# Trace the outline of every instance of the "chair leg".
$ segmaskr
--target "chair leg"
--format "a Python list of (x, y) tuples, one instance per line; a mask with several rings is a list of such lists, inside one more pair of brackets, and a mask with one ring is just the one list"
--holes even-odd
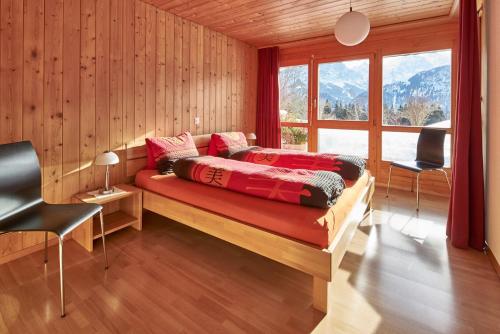
[(105, 232), (104, 227), (103, 214), (101, 210), (100, 212), (100, 221), (102, 237), (103, 249), (105, 261), (105, 270), (108, 269), (108, 262), (106, 249), (105, 240)]
[(417, 206), (416, 211), (419, 211), (419, 199), (420, 201), (419, 194), (419, 181), (420, 173), (417, 173)]
[(391, 180), (392, 170), (392, 166), (390, 166), (389, 172), (388, 185), (387, 183), (386, 198), (390, 197), (389, 196), (389, 193)]
[(449, 179), (448, 174), (445, 169), (441, 169), (441, 170), (444, 174), (446, 178), (446, 180), (450, 190), (451, 192), (451, 185)]
[(48, 232), (45, 232), (45, 236), (44, 245), (45, 246), (44, 251), (44, 263), (48, 263)]
[(61, 308), (61, 317), (65, 317), (65, 304), (64, 285), (64, 274), (63, 269), (64, 271), (63, 260), (63, 237), (59, 237), (59, 255), (60, 275), (60, 288)]

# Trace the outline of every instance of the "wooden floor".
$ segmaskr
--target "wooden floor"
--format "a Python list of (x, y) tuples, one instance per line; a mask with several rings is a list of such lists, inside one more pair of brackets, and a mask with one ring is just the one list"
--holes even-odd
[(97, 242), (92, 256), (72, 241), (66, 243), (67, 318), (59, 319), (57, 248), (51, 247), (47, 269), (43, 264), (41, 252), (0, 266), (0, 333), (62, 333), (123, 332), (192, 333), (201, 332), (224, 333), (385, 333), (500, 333), (500, 280), (495, 274), (486, 256), (479, 252), (458, 250), (448, 246), (444, 237), (447, 202), (437, 197), (423, 196), (419, 218), (415, 215), (413, 194), (394, 191), (389, 201), (380, 191), (376, 193), (373, 216), (360, 227), (338, 274), (334, 279), (333, 309), (326, 317), (311, 308), (312, 278), (304, 274), (178, 224), (170, 222), (151, 214), (145, 215), (143, 232), (128, 229), (109, 236), (108, 241), (111, 268), (104, 273), (101, 243)]

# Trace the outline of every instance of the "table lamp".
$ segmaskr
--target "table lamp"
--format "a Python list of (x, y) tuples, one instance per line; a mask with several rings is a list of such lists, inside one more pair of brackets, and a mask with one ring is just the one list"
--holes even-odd
[(104, 194), (110, 194), (114, 192), (113, 188), (110, 188), (109, 183), (109, 167), (110, 165), (114, 165), (119, 163), (119, 159), (118, 155), (113, 152), (109, 151), (100, 154), (96, 157), (95, 161), (95, 165), (102, 166), (106, 166), (105, 188), (99, 193)]
[(257, 138), (255, 133), (247, 133), (246, 135), (246, 139), (252, 143), (253, 144), (254, 144)]

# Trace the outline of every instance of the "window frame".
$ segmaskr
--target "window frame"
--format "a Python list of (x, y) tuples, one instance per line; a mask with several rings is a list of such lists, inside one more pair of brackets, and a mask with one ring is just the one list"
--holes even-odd
[[(416, 43), (407, 41), (376, 47), (345, 48), (342, 55), (333, 55), (327, 52), (321, 55), (311, 55), (308, 59), (288, 58), (280, 63), (280, 67), (303, 65), (308, 65), (308, 123), (300, 123), (281, 122), (281, 126), (307, 128), (308, 134), (308, 151), (317, 153), (318, 145), (318, 133), (320, 128), (331, 129), (356, 130), (365, 130), (369, 131), (368, 140), (368, 167), (374, 175), (385, 175), (390, 163), (382, 159), (382, 132), (404, 132), (419, 133), (423, 126), (409, 126), (383, 125), (383, 103), (382, 91), (383, 83), (383, 57), (446, 50), (451, 50), (451, 127), (445, 131), (452, 136), (451, 149), (451, 156), (454, 150), (453, 136), (456, 124), (457, 83), (458, 43), (456, 39), (423, 39)], [(369, 76), (368, 121), (346, 120), (318, 120), (319, 64), (333, 62), (354, 60), (369, 59)], [(446, 169), (450, 171), (452, 161)]]
[[(369, 169), (374, 163), (370, 147), (373, 134), (373, 125), (374, 117), (374, 90), (373, 79), (374, 73), (375, 53), (357, 53), (347, 54), (340, 56), (318, 57), (313, 62), (313, 78), (311, 102), (312, 110), (311, 129), (309, 139), (311, 141), (310, 150), (317, 153), (319, 145), (319, 129), (359, 130), (368, 131), (368, 153), (367, 160)], [(369, 63), (368, 84), (368, 121), (348, 120), (324, 120), (318, 119), (319, 113), (319, 105), (318, 101), (319, 95), (319, 65), (322, 64), (357, 60), (368, 59)]]
[(311, 65), (312, 61), (308, 62), (280, 62), (279, 68), (285, 67), (300, 66), (307, 66), (308, 74), (308, 79), (307, 83), (309, 88), (307, 89), (308, 93), (307, 100), (308, 100), (307, 107), (308, 108), (307, 113), (307, 122), (284, 122), (280, 120), (280, 127), (298, 127), (307, 129), (308, 137), (307, 147), (309, 152), (311, 151), (311, 113), (312, 109), (311, 100), (311, 84), (312, 80), (311, 75)]
[[(380, 109), (379, 116), (380, 118), (378, 134), (379, 134), (378, 147), (380, 148), (377, 153), (377, 162), (380, 167), (384, 168), (389, 165), (389, 161), (383, 160), (382, 157), (383, 150), (382, 141), (382, 132), (399, 132), (418, 133), (422, 130), (423, 126), (408, 126), (386, 125), (383, 124), (383, 99), (381, 90), (383, 86), (383, 58), (389, 56), (400, 56), (404, 55), (422, 53), (449, 50), (451, 51), (451, 95), (450, 128), (445, 129), (447, 134), (450, 134), (452, 139), (454, 133), (456, 120), (457, 76), (457, 62), (458, 58), (457, 49), (455, 41), (441, 41), (436, 44), (416, 47), (403, 47), (391, 49), (387, 49), (380, 53), (380, 60), (378, 65), (380, 66)], [(450, 155), (453, 156), (454, 146), (453, 140), (451, 140), (451, 150)], [(452, 159), (450, 159), (450, 166), (446, 166), (451, 170)]]

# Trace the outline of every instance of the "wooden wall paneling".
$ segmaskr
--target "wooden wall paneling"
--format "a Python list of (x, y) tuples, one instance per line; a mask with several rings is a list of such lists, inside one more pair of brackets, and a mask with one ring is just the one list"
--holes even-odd
[(123, 88), (124, 89), (123, 96), (124, 132), (123, 137), (124, 144), (128, 147), (133, 145), (135, 141), (135, 0), (123, 0), (123, 13), (124, 17), (123, 22)]
[(203, 57), (204, 61), (203, 76), (203, 87), (204, 95), (203, 108), (203, 133), (210, 133), (210, 89), (211, 67), (210, 63), (211, 59), (211, 42), (210, 35), (211, 33), (209, 29), (204, 29), (203, 40)]
[(96, 78), (95, 80), (96, 70), (96, 47), (95, 43), (96, 35), (96, 11), (95, 0), (81, 2), (81, 42), (80, 69), (80, 145), (79, 149), (80, 161), (79, 186), (80, 192), (94, 190), (94, 171), (93, 160), (95, 157), (95, 139), (96, 135), (95, 124)]
[(166, 113), (165, 117), (166, 127), (166, 135), (170, 136), (174, 134), (174, 73), (175, 69), (174, 56), (174, 35), (175, 31), (174, 26), (174, 16), (169, 13), (165, 13), (166, 29), (166, 58), (165, 62), (166, 64), (165, 69), (166, 73), (165, 94), (165, 103)]
[(150, 5), (146, 5), (146, 22), (145, 55), (146, 72), (145, 77), (145, 108), (146, 129), (145, 131), (146, 137), (154, 137), (156, 132), (155, 120), (156, 116), (156, 99), (155, 95), (156, 91), (156, 37), (157, 34), (156, 29), (156, 8)]
[[(29, 140), (33, 145), (37, 153), (41, 166), (43, 166), (43, 75), (44, 15), (44, 4), (43, 0), (35, 0), (31, 1), (24, 0), (24, 16), (23, 20), (24, 24), (24, 52), (23, 56), (24, 60), (23, 79), (23, 107), (22, 111), (23, 127), (23, 140)], [(33, 233), (22, 233), (22, 248), (27, 248), (37, 244), (44, 240), (44, 233), (31, 232)]]
[[(0, 0), (0, 143), (26, 139), (32, 141), (41, 162), (44, 200), (51, 203), (68, 202), (75, 193), (92, 190), (103, 185), (105, 168), (92, 165), (96, 155), (110, 149), (120, 155), (122, 163), (111, 170), (111, 183), (126, 182), (124, 148), (143, 144), (145, 135), (173, 135), (185, 130), (198, 134), (229, 130), (240, 130), (238, 119), (245, 112), (233, 96), (248, 100), (251, 94), (241, 80), (253, 80), (246, 76), (242, 77), (242, 67), (250, 72), (249, 53), (256, 55), (256, 49), (245, 45), (197, 24), (159, 10), (138, 0)], [(10, 260), (38, 249), (43, 239), (43, 233), (0, 235), (0, 257)], [(200, 126), (194, 124), (194, 116), (200, 117)], [(236, 57), (246, 57), (239, 62)]]
[(182, 19), (179, 17), (175, 17), (174, 30), (174, 73), (175, 71), (174, 80), (174, 109), (173, 107), (174, 115), (174, 135), (181, 133), (182, 129), (182, 106), (183, 70), (183, 64), (182, 66), (183, 56), (182, 52), (183, 34), (182, 36), (183, 28)]
[(249, 61), (248, 54), (249, 56), (248, 50), (249, 52), (247, 45), (242, 43), (242, 64), (243, 62), (242, 71), (242, 91), (244, 96), (242, 98), (242, 106), (241, 110), (242, 114), (242, 120), (241, 127), (245, 132), (248, 127), (248, 119), (246, 111), (248, 107), (248, 101), (249, 95), (247, 82), (248, 76), (248, 69)]
[[(96, 155), (100, 154), (106, 151), (110, 148), (110, 90), (110, 0), (96, 0)], [(94, 174), (96, 187), (102, 187), (105, 182), (105, 167), (101, 166), (95, 166)]]
[(23, 100), (23, 55), (24, 51), (23, 44), (23, 1), (15, 0), (1, 0), (0, 11), (2, 15), (2, 19), (0, 23), (0, 118), (0, 143), (6, 143), (22, 140), (23, 121), (22, 116)]
[(190, 22), (186, 20), (182, 20), (182, 87), (182, 105), (181, 112), (182, 121), (181, 132), (189, 131), (190, 125), (190, 50), (191, 46), (190, 41), (191, 34), (190, 33)]
[(43, 166), (43, 72), (44, 28), (44, 0), (24, 0), (24, 45), (23, 92), (23, 108), (22, 112), (23, 124), (23, 140), (30, 140), (36, 150), (41, 166)]
[(227, 124), (227, 64), (227, 36), (222, 35), (222, 39), (221, 62), (221, 131), (227, 131), (228, 127)]
[(232, 78), (233, 48), (233, 42), (232, 38), (227, 38), (227, 75), (226, 90), (227, 88), (226, 95), (227, 104), (226, 115), (226, 128), (228, 131), (232, 131)]
[(236, 44), (237, 48), (236, 49), (236, 87), (236, 128), (241, 128), (242, 124), (242, 67), (242, 55), (241, 42), (237, 41)]
[(0, 235), (0, 257), (7, 256), (12, 253), (19, 252), (23, 247), (23, 234), (25, 233), (8, 233)]
[(232, 80), (231, 84), (232, 88), (232, 94), (231, 101), (232, 105), (231, 110), (231, 131), (235, 131), (237, 128), (237, 108), (238, 110), (237, 92), (238, 88), (237, 83), (237, 55), (238, 57), (237, 50), (238, 45), (236, 40), (232, 38), (232, 59), (231, 68), (232, 76), (231, 74)]
[(216, 48), (217, 42), (216, 38), (216, 34), (214, 31), (210, 31), (210, 125), (209, 132), (212, 133), (217, 131), (216, 124), (216, 84), (217, 86), (216, 79), (217, 62), (216, 55), (217, 57)]
[(223, 132), (222, 125), (222, 36), (220, 33), (216, 33), (216, 70), (215, 74), (216, 86), (216, 132)]
[(146, 99), (145, 95), (146, 68), (146, 44), (146, 5), (141, 1), (136, 0), (135, 5), (135, 84), (134, 89), (135, 103), (134, 124), (135, 122), (134, 140), (135, 144), (139, 145), (143, 144), (146, 133)]
[(203, 82), (204, 78), (204, 30), (205, 30), (203, 26), (198, 26), (197, 45), (197, 53), (196, 76), (197, 105), (197, 116), (199, 119), (199, 123), (196, 127), (196, 134), (203, 134), (204, 110), (204, 86)]
[(110, 54), (109, 67), (110, 74), (109, 95), (109, 149), (116, 152), (119, 156), (120, 160), (120, 164), (111, 168), (111, 181), (113, 185), (119, 183), (123, 180), (125, 171), (125, 163), (126, 157), (124, 153), (123, 136), (123, 69), (123, 28), (124, 2), (121, 0), (111, 0), (110, 5), (110, 31), (109, 56)]
[(190, 61), (189, 70), (189, 115), (188, 113), (189, 121), (189, 130), (192, 134), (196, 134), (195, 116), (196, 118), (198, 113), (197, 100), (197, 75), (198, 37), (198, 25), (191, 22), (190, 25), (190, 50), (189, 63)]
[(157, 9), (156, 16), (156, 64), (155, 97), (156, 101), (155, 112), (156, 117), (155, 124), (156, 125), (155, 132), (156, 136), (166, 136), (166, 88), (165, 90), (166, 82), (166, 23), (165, 12)]
[[(44, 113), (43, 117), (44, 121), (43, 142), (44, 147), (43, 192), (44, 200), (51, 203), (60, 203), (62, 200), (62, 147), (63, 143), (62, 128), (62, 118), (63, 114), (62, 105), (62, 90), (63, 84), (62, 80), (63, 34), (63, 0), (45, 0), (45, 36), (51, 38), (45, 38), (44, 43)], [(2, 50), (4, 46), (2, 43)]]
[(249, 78), (249, 67), (250, 63), (249, 52), (249, 47), (245, 44), (243, 44), (244, 52), (244, 58), (243, 77), (244, 95), (243, 108), (242, 113), (243, 111), (243, 128), (246, 132), (249, 127), (250, 127), (249, 122), (249, 118), (246, 111), (249, 105), (249, 100), (250, 96), (249, 91), (249, 84), (248, 86), (247, 81)]
[(80, 0), (65, 0), (63, 3), (63, 11), (64, 15), (63, 20), (63, 181), (63, 201), (69, 203), (71, 200), (72, 195), (79, 192), (79, 152), (75, 148), (79, 147), (80, 95)]

